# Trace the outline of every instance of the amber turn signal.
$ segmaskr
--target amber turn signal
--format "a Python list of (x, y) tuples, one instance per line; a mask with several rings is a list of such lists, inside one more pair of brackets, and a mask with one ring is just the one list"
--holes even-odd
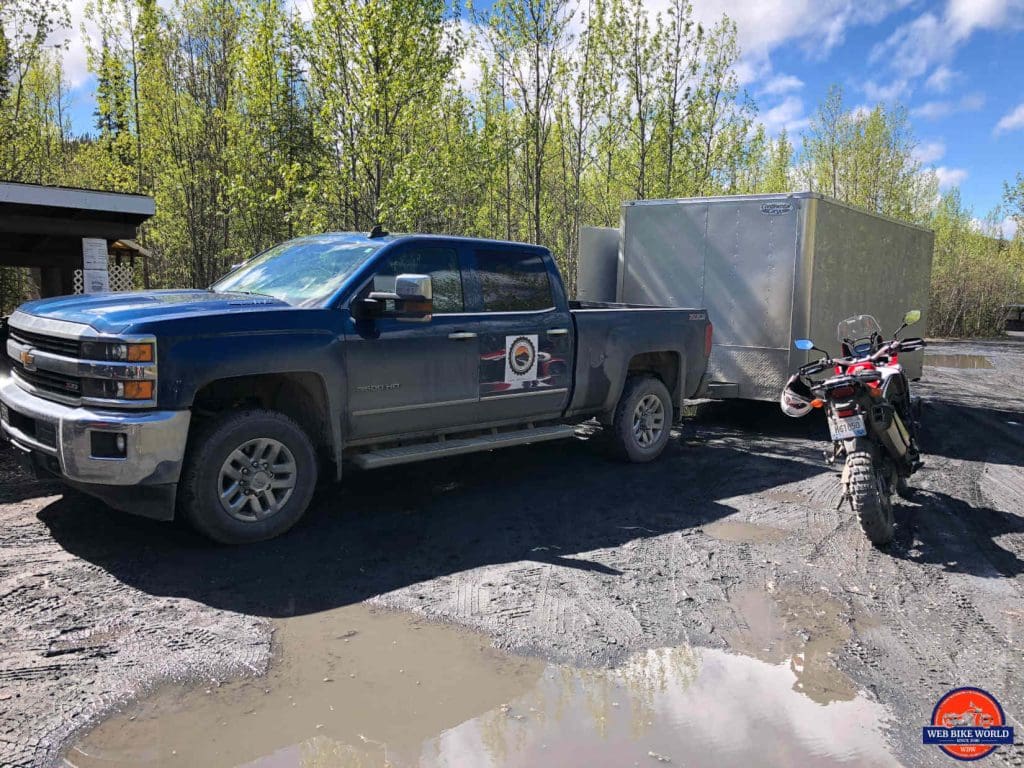
[(153, 344), (127, 344), (127, 360), (130, 362), (153, 362)]
[(125, 399), (138, 400), (148, 400), (153, 398), (154, 385), (154, 381), (126, 381), (123, 385), (123, 396)]
[(822, 408), (824, 404), (824, 401), (820, 399), (815, 399), (811, 401), (811, 406), (814, 408)]

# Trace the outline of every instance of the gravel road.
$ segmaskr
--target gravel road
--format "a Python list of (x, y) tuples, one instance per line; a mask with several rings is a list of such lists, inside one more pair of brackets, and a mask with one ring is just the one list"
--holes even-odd
[(758, 605), (770, 605), (781, 624), (782, 646), (808, 696), (825, 703), (852, 685), (885, 705), (892, 716), (885, 729), (893, 752), (906, 765), (949, 765), (949, 759), (920, 744), (921, 730), (939, 696), (956, 685), (976, 685), (998, 696), (1019, 741), (987, 759), (992, 766), (1024, 764), (1024, 459), (1024, 343), (933, 343), (931, 354), (983, 356), (993, 368), (927, 367), (923, 384), (926, 467), (916, 478), (917, 498), (897, 505), (898, 538), (886, 551), (871, 548), (848, 508), (838, 509), (837, 476), (820, 460), (826, 434), (823, 418), (785, 419), (772, 404), (720, 404), (685, 423), (659, 463), (635, 467), (607, 459), (600, 436), (348, 476), (342, 487), (323, 487), (307, 520), (281, 540), (239, 549), (214, 548), (185, 529), (117, 514), (96, 501), (20, 475), (5, 448), (0, 453), (0, 765), (48, 765), (74, 731), (163, 680), (216, 679), (265, 671), (272, 649), (270, 621), (366, 601), (483, 631), (498, 647), (578, 666), (612, 665), (637, 649), (685, 643), (771, 656), (758, 633)]

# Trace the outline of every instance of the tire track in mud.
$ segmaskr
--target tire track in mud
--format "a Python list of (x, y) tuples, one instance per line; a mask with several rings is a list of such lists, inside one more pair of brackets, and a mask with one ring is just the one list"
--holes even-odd
[[(1011, 716), (1024, 717), (1024, 607), (1021, 560), (1024, 549), (1024, 433), (1023, 402), (1024, 345), (948, 345), (948, 349), (989, 354), (996, 368), (978, 371), (926, 368), (926, 462), (917, 500), (897, 503), (897, 542), (887, 551), (872, 549), (847, 505), (838, 509), (838, 474), (820, 459), (827, 437), (822, 423), (788, 420), (772, 405), (726, 404), (683, 426), (660, 463), (631, 467), (603, 460), (594, 442), (518, 449), (400, 470), (382, 487), (379, 474), (349, 475), (340, 491), (325, 494), (312, 518), (283, 539), (249, 550), (213, 550), (182, 532), (104, 511), (83, 497), (58, 498), (59, 486), (30, 483), (0, 467), (0, 645), (11, 650), (0, 661), (0, 765), (45, 765), (76, 726), (165, 679), (221, 678), (263, 670), (270, 653), (268, 618), (316, 612), (364, 600), (485, 632), (496, 646), (574, 665), (613, 665), (634, 650), (685, 643), (754, 653), (742, 643), (754, 630), (748, 611), (760, 601), (777, 612), (785, 637), (771, 662), (802, 666), (824, 633), (837, 641), (816, 663), (831, 665), (891, 711), (888, 734), (896, 755), (907, 765), (948, 765), (948, 758), (920, 746), (920, 730), (938, 697), (955, 684), (988, 686)], [(998, 750), (992, 764), (1019, 765), (1024, 755), (1019, 746)], [(530, 499), (510, 491), (529, 477)]]

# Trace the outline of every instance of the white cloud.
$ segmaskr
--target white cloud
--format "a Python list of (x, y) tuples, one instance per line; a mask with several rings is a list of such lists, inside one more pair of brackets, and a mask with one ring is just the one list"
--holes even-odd
[(985, 99), (981, 93), (966, 94), (958, 101), (943, 100), (927, 102), (911, 110), (910, 114), (915, 117), (919, 117), (928, 120), (934, 120), (943, 118), (958, 112), (976, 111), (984, 107)]
[(782, 95), (794, 91), (801, 90), (804, 86), (804, 82), (795, 76), (780, 73), (772, 77), (765, 84), (761, 89), (761, 93), (768, 95)]
[(1006, 132), (1018, 130), (1024, 128), (1024, 101), (1001, 118), (997, 123), (993, 132), (996, 135)]
[(952, 73), (946, 65), (952, 59), (959, 47), (966, 43), (973, 33), (980, 30), (1005, 30), (1024, 26), (1024, 0), (950, 0), (941, 16), (929, 10), (895, 30), (885, 41), (874, 46), (868, 60), (874, 64), (885, 62), (901, 77), (910, 79), (922, 76), (930, 69), (937, 66), (938, 79), (935, 84), (942, 85), (947, 72)]
[(994, 238), (1001, 237), (1006, 240), (1013, 240), (1019, 228), (1017, 221), (1013, 218), (1008, 216), (999, 221), (994, 221), (990, 219), (983, 219), (973, 218), (970, 223), (976, 231)]
[[(737, 73), (741, 84), (767, 80), (772, 74), (771, 53), (780, 46), (797, 44), (809, 58), (824, 59), (838, 45), (844, 41), (847, 31), (854, 26), (875, 25), (913, 0), (864, 0), (855, 3), (850, 0), (705, 0), (693, 0), (694, 18), (707, 27), (715, 25), (724, 13), (737, 24), (738, 40), (743, 59)], [(646, 0), (645, 4), (652, 13), (667, 11), (669, 0)]]
[(925, 88), (930, 91), (937, 93), (945, 93), (953, 83), (961, 77), (960, 73), (955, 71), (944, 65), (939, 65), (925, 81)]
[(908, 82), (903, 79), (897, 79), (887, 85), (882, 85), (877, 83), (872, 80), (866, 81), (862, 84), (862, 90), (869, 101), (876, 102), (891, 102), (897, 100), (907, 92), (908, 88)]
[(291, 9), (303, 23), (308, 23), (312, 21), (313, 17), (313, 0), (290, 0)]
[(63, 57), (64, 75), (72, 89), (78, 88), (87, 82), (90, 76), (88, 68), (86, 46), (82, 31), (83, 24), (91, 37), (99, 37), (95, 25), (85, 19), (85, 7), (88, 0), (68, 0), (67, 6), (70, 22), (70, 27), (55, 30), (48, 38), (49, 44), (67, 46)]
[(914, 20), (898, 28), (884, 41), (874, 46), (869, 55), (869, 64), (885, 63), (904, 78), (914, 78), (923, 75), (937, 57), (945, 58), (952, 53), (949, 37), (941, 20), (932, 13), (925, 13)]
[(768, 134), (773, 136), (778, 134), (783, 128), (790, 134), (801, 130), (808, 125), (808, 120), (804, 112), (804, 105), (802, 99), (796, 96), (789, 95), (781, 103), (769, 109), (760, 115), (760, 120), (764, 125)]
[(976, 29), (994, 29), (1005, 26), (1018, 26), (1023, 22), (1024, 3), (1019, 0), (949, 0), (946, 13), (949, 26), (954, 33), (965, 38)]
[(482, 70), (481, 59), (482, 49), (486, 44), (485, 37), (479, 26), (463, 18), (448, 23), (450, 33), (461, 35), (465, 43), (460, 59), (455, 67), (456, 77), (460, 87), (464, 93), (475, 93), (480, 85), (482, 77)]
[(946, 147), (944, 142), (936, 140), (920, 144), (914, 149), (913, 156), (916, 161), (923, 165), (930, 165), (941, 159), (946, 154)]
[(961, 185), (968, 175), (968, 170), (960, 168), (949, 168), (945, 166), (938, 166), (934, 169), (937, 178), (939, 189), (944, 190)]

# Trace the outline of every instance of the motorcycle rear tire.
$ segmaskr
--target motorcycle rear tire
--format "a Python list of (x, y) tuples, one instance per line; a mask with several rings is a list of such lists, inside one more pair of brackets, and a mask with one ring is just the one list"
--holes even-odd
[(864, 451), (857, 451), (847, 455), (846, 464), (847, 490), (863, 531), (874, 546), (884, 546), (892, 541), (894, 534), (894, 519), (891, 501), (888, 495), (883, 492), (871, 454)]

